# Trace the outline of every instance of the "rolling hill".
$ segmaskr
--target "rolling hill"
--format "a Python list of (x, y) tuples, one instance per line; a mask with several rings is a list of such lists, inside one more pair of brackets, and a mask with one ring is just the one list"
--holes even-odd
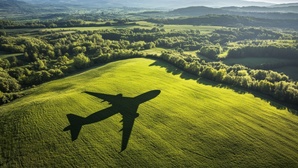
[(30, 12), (30, 9), (33, 9), (37, 7), (33, 5), (22, 1), (12, 0), (13, 1), (4, 0), (0, 0), (0, 12), (18, 13)]
[[(246, 92), (220, 86), (216, 83), (202, 80), (196, 80), (190, 75), (182, 72), (165, 62), (141, 58), (135, 58), (111, 63), (62, 79), (43, 84), (27, 91), (27, 96), (0, 107), (0, 167), (297, 167), (298, 163), (298, 117), (288, 111), (292, 111), (280, 105), (277, 109), (271, 102)], [(140, 105), (138, 111), (140, 115), (135, 121), (127, 149), (120, 153), (121, 141), (121, 134), (119, 130), (123, 127), (119, 121), (123, 118), (118, 114), (100, 122), (83, 126), (77, 140), (72, 142), (69, 132), (62, 131), (69, 124), (66, 115), (73, 114), (84, 117), (109, 107), (109, 104), (82, 92), (87, 91), (103, 93), (114, 95), (120, 94), (124, 96), (133, 97), (150, 90), (161, 90), (160, 95), (153, 99)]]
[(228, 0), (224, 1), (216, 0), (211, 1), (205, 0), (186, 0), (182, 1), (178, 0), (153, 0), (149, 1), (131, 0), (87, 0), (83, 1), (75, 0), (24, 0), (24, 1), (32, 3), (44, 3), (65, 4), (77, 4), (85, 6), (94, 8), (95, 7), (99, 8), (102, 7), (131, 7), (152, 8), (174, 8), (192, 6), (211, 6), (215, 7), (230, 6), (251, 6), (253, 5), (258, 6), (266, 6), (271, 5), (270, 3), (258, 2), (254, 2), (242, 0)]
[(247, 16), (259, 18), (278, 19), (288, 19), (293, 20), (298, 18), (298, 6), (276, 7), (270, 6), (272, 7), (259, 7), (255, 6), (243, 7), (228, 7), (216, 8), (201, 6), (190, 6), (192, 7), (180, 8), (168, 12), (169, 15), (180, 16), (193, 17), (207, 15), (228, 15)]
[(35, 15), (33, 16), (41, 15), (47, 13), (52, 13), (54, 16), (55, 14), (56, 13), (61, 13), (69, 11), (69, 6), (63, 5), (58, 6), (60, 5), (46, 4), (48, 5), (40, 4), (34, 4), (26, 2), (19, 0), (0, 0), (0, 19), (15, 19), (21, 17), (22, 17), (30, 15), (29, 16)]

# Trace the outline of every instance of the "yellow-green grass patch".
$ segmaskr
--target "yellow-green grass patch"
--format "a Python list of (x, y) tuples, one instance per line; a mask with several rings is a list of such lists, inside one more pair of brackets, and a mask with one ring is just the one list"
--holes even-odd
[[(181, 74), (173, 75), (167, 71), (175, 68), (164, 62), (149, 59), (137, 58), (110, 63), (66, 78), (46, 83), (28, 91), (30, 94), (13, 102), (0, 107), (0, 146), (1, 152), (0, 165), (4, 167), (296, 167), (298, 163), (298, 117), (284, 108), (277, 109), (268, 102), (249, 93), (240, 94), (231, 89), (218, 87), (213, 83), (206, 85), (207, 81), (190, 79), (194, 76), (186, 74), (188, 80), (181, 78)], [(128, 97), (134, 97), (147, 91), (156, 89), (161, 90), (161, 95), (139, 106), (138, 112), (140, 116), (136, 118), (127, 149), (120, 154), (121, 135), (119, 131), (122, 127), (120, 114), (116, 115), (98, 123), (83, 126), (80, 134), (77, 140), (72, 143), (69, 132), (61, 131), (69, 124), (66, 115), (70, 113), (85, 117), (110, 106), (109, 104), (82, 92), (89, 91), (116, 95), (120, 93)]]

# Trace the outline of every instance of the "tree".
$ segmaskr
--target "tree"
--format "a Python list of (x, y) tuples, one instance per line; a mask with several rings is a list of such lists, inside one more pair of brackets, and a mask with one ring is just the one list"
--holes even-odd
[(88, 66), (89, 66), (90, 62), (90, 59), (86, 56), (84, 55), (86, 54), (81, 53), (79, 54), (78, 55), (74, 57), (74, 66), (79, 69), (84, 68)]
[(73, 50), (74, 54), (85, 53), (86, 51), (86, 47), (85, 46), (81, 47), (82, 46), (77, 46), (73, 48)]
[(17, 80), (9, 75), (6, 71), (0, 70), (0, 91), (4, 92), (4, 93), (16, 91), (20, 89), (20, 86)]
[(57, 57), (59, 58), (57, 60), (59, 64), (63, 65), (67, 64), (68, 60), (69, 61), (68, 57), (64, 55), (64, 56)]
[(6, 59), (1, 59), (0, 57), (0, 67), (4, 69), (5, 69), (10, 67), (10, 62)]
[(38, 59), (35, 63), (35, 65), (38, 70), (42, 70), (47, 69), (47, 68), (43, 60)]
[(217, 59), (217, 55), (221, 53), (222, 51), (222, 47), (221, 49), (220, 45), (216, 45), (214, 46), (203, 46), (200, 51), (200, 55), (201, 54), (212, 59)]
[(216, 76), (217, 70), (216, 70), (212, 67), (208, 67), (206, 68), (202, 71), (201, 76), (211, 80), (214, 80), (215, 76)]
[(6, 32), (4, 31), (0, 31), (0, 36), (6, 36)]
[(271, 84), (273, 83), (266, 81), (268, 80), (262, 80), (258, 83), (260, 91), (266, 94), (268, 94), (273, 90), (274, 86), (274, 84)]

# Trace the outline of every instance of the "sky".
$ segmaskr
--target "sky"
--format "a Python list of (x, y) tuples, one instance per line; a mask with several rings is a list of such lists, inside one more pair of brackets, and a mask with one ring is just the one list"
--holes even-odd
[(298, 0), (250, 0), (248, 1), (262, 2), (274, 3), (278, 4), (287, 3), (298, 3)]

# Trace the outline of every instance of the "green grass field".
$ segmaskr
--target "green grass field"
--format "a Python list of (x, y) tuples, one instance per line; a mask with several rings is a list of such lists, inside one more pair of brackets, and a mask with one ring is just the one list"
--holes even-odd
[(199, 30), (200, 32), (200, 34), (207, 34), (212, 33), (214, 30), (222, 28), (224, 27), (220, 26), (202, 26), (186, 25), (164, 25), (164, 27), (163, 27), (166, 31), (177, 30), (181, 31), (182, 30)]
[(161, 55), (163, 51), (164, 52), (169, 51), (169, 52), (173, 51), (171, 52), (176, 52), (172, 49), (168, 49), (156, 47), (157, 48), (153, 48), (144, 50), (141, 51), (147, 54), (152, 54)]
[[(291, 114), (287, 108), (276, 108), (273, 103), (257, 97), (249, 93), (240, 93), (228, 88), (218, 87), (217, 84), (202, 80), (197, 81), (190, 75), (183, 73), (166, 63), (149, 59), (138, 58), (114, 62), (72, 76), (46, 83), (26, 91), (28, 95), (13, 102), (0, 107), (0, 167), (298, 167), (298, 116)], [(77, 140), (72, 143), (69, 132), (61, 131), (69, 124), (66, 115), (70, 113), (85, 117), (110, 106), (109, 104), (82, 92), (89, 91), (116, 95), (121, 93), (125, 96), (134, 97), (147, 91), (156, 89), (161, 90), (161, 95), (139, 106), (138, 112), (140, 116), (136, 118), (127, 149), (120, 154), (122, 123), (118, 122), (123, 118), (119, 114), (97, 123), (84, 126)]]

